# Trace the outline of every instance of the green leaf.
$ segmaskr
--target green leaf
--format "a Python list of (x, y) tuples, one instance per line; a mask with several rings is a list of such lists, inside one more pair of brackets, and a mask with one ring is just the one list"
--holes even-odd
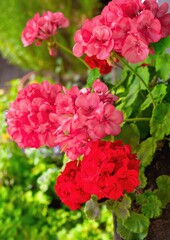
[(136, 124), (133, 123), (129, 124), (127, 123), (122, 127), (121, 132), (117, 137), (116, 135), (115, 139), (117, 139), (122, 140), (124, 144), (129, 144), (132, 148), (133, 152), (136, 152), (138, 150), (140, 137), (140, 133), (136, 125)]
[(162, 55), (158, 55), (156, 58), (156, 70), (158, 73), (160, 78), (164, 80), (167, 80), (169, 78), (170, 72), (170, 54), (160, 54)]
[[(147, 67), (139, 67), (138, 69), (137, 67), (137, 72), (143, 79), (148, 86), (149, 83), (150, 75), (149, 71)], [(139, 82), (140, 86), (140, 90), (146, 90), (146, 88), (144, 84), (140, 81), (138, 77), (136, 77)]]
[(156, 139), (155, 139), (151, 137), (147, 139), (140, 144), (139, 150), (137, 154), (139, 160), (140, 158), (141, 162), (141, 167), (145, 167), (144, 168), (149, 165), (150, 165), (151, 161), (152, 163), (153, 156), (156, 150), (157, 145), (156, 143)]
[(138, 95), (140, 88), (140, 84), (139, 79), (135, 79), (132, 83), (129, 88), (129, 91), (126, 97), (125, 98), (125, 106), (126, 108), (132, 105), (135, 101)]
[(84, 210), (85, 214), (88, 219), (92, 220), (96, 220), (100, 218), (100, 211), (98, 203), (92, 199), (91, 198), (88, 202), (87, 200)]
[(121, 202), (119, 201), (115, 201), (113, 206), (113, 210), (116, 216), (121, 219), (124, 220), (128, 218), (130, 216), (129, 209), (131, 206), (131, 198), (129, 197), (125, 194)]
[(94, 69), (89, 70), (89, 74), (87, 80), (87, 87), (91, 88), (94, 81), (100, 77), (100, 73), (98, 68), (94, 68)]
[(137, 212), (132, 212), (129, 218), (128, 218), (124, 221), (123, 225), (132, 232), (135, 233), (146, 233), (148, 231), (149, 225), (150, 223), (148, 218), (142, 214), (136, 213)]
[(139, 204), (141, 204), (141, 211), (146, 217), (151, 218), (155, 218), (160, 216), (162, 212), (162, 204), (161, 202), (155, 194), (151, 191), (147, 191), (144, 193), (139, 195), (138, 194), (136, 199)]
[(158, 54), (165, 52), (168, 47), (170, 47), (170, 35), (169, 37), (163, 38), (158, 42), (154, 43), (152, 43), (152, 45), (154, 48), (155, 53)]
[(145, 175), (145, 167), (142, 167), (141, 165), (139, 173), (140, 188), (142, 188), (142, 189), (146, 187), (147, 183), (147, 177)]
[(150, 132), (153, 137), (157, 138), (157, 140), (161, 140), (163, 139), (165, 135), (169, 135), (170, 133), (170, 103), (159, 103), (161, 104), (157, 105), (153, 111), (152, 117), (150, 123)]
[[(167, 86), (164, 84), (157, 84), (151, 92), (155, 102), (157, 104), (161, 102), (162, 102), (162, 101), (165, 96), (167, 92)], [(147, 98), (145, 100), (141, 106), (141, 110), (144, 110), (149, 107), (152, 102), (150, 95), (148, 94)]]
[(170, 201), (170, 177), (166, 175), (162, 175), (160, 176), (156, 179), (157, 187), (158, 185), (158, 190), (156, 190), (156, 194), (161, 201), (164, 208), (165, 206), (166, 208), (167, 203), (169, 203)]
[(128, 240), (143, 240), (147, 235), (148, 231), (141, 233), (136, 233), (132, 232), (124, 226), (123, 225), (121, 221), (119, 219), (118, 224), (118, 226), (117, 231), (122, 238)]

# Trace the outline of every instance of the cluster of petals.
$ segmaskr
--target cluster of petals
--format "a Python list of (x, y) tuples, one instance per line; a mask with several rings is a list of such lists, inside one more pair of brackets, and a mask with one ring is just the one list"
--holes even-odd
[(107, 86), (98, 79), (93, 83), (92, 90), (88, 88), (84, 88), (80, 90), (75, 85), (69, 90), (58, 84), (51, 84), (46, 81), (40, 84), (30, 84), (20, 91), (16, 100), (11, 104), (7, 116), (8, 132), (10, 135), (18, 145), (18, 146), (23, 148), (28, 147), (33, 147), (38, 148), (41, 146), (45, 145), (49, 147), (59, 146), (67, 155), (72, 160), (76, 159), (81, 155), (86, 155), (90, 150), (91, 142), (97, 139), (101, 139), (107, 135), (117, 135), (121, 132), (120, 125), (123, 120), (123, 115), (121, 111), (117, 110), (113, 104), (118, 98), (117, 96), (111, 94)]
[(136, 154), (131, 154), (131, 147), (128, 145), (123, 145), (121, 141), (109, 142), (97, 140), (98, 141), (93, 142), (89, 154), (83, 157), (82, 161), (77, 161), (77, 160), (67, 163), (64, 170), (58, 178), (55, 186), (56, 194), (60, 197), (61, 201), (74, 210), (80, 208), (81, 204), (87, 202), (92, 194), (98, 196), (98, 200), (105, 198), (115, 200), (117, 200), (124, 195), (125, 192), (129, 193), (133, 191), (139, 184), (139, 160), (137, 160)]
[(100, 73), (103, 74), (107, 74), (111, 72), (112, 68), (112, 66), (110, 66), (106, 60), (101, 60), (96, 58), (98, 57), (94, 56), (91, 57), (87, 56), (86, 56), (84, 59), (84, 60), (90, 67), (90, 68), (94, 69), (95, 68), (99, 68)]
[(36, 13), (33, 18), (32, 18), (28, 20), (24, 29), (22, 33), (22, 38), (21, 36), (22, 42), (25, 47), (30, 45), (35, 42), (37, 46), (40, 45), (41, 41), (44, 40), (48, 40), (49, 38), (57, 33), (58, 28), (64, 28), (68, 27), (69, 23), (68, 19), (64, 16), (62, 12), (56, 12), (54, 13), (50, 11), (49, 11), (42, 13), (42, 16), (39, 15), (39, 13)]
[(100, 15), (96, 16), (91, 20), (86, 20), (81, 29), (76, 32), (74, 38), (75, 44), (73, 48), (73, 52), (75, 56), (79, 57), (85, 53), (90, 57), (95, 55), (99, 60), (107, 59), (112, 51), (119, 53), (131, 63), (136, 63), (145, 60), (150, 52), (150, 44), (158, 41), (162, 38), (167, 37), (170, 33), (170, 13), (168, 13), (168, 3), (164, 2), (160, 7), (156, 0), (147, 0), (143, 1), (139, 0), (112, 0), (105, 6)]

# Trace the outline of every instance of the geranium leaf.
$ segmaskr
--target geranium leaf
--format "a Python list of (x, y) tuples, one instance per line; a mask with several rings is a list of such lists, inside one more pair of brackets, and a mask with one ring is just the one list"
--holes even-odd
[(136, 125), (137, 124), (129, 124), (127, 123), (122, 127), (121, 132), (115, 139), (117, 139), (122, 140), (124, 144), (129, 144), (132, 148), (133, 152), (136, 152), (138, 150), (140, 137), (140, 133)]
[[(157, 104), (161, 102), (165, 96), (167, 92), (167, 86), (164, 84), (157, 84), (151, 92), (154, 99), (155, 103), (157, 103)], [(149, 107), (152, 102), (150, 95), (149, 96), (149, 93), (147, 97), (141, 106), (141, 110), (144, 110)]]
[(148, 231), (146, 229), (146, 232), (140, 233), (135, 233), (130, 231), (130, 229), (128, 229), (124, 226), (123, 225), (120, 219), (118, 222), (118, 226), (117, 231), (122, 238), (122, 239), (131, 240), (143, 240), (147, 235)]
[(90, 199), (90, 200), (86, 202), (85, 208), (84, 211), (87, 218), (92, 220), (96, 220), (100, 218), (100, 211), (98, 203), (92, 199)]
[(151, 161), (152, 163), (153, 156), (156, 150), (157, 145), (156, 143), (156, 139), (155, 139), (151, 137), (147, 139), (140, 144), (139, 150), (137, 154), (139, 160), (140, 158), (141, 162), (141, 166), (145, 168), (146, 166), (150, 165)]
[(98, 68), (94, 68), (94, 69), (89, 70), (89, 72), (87, 80), (87, 87), (91, 88), (94, 81), (100, 77), (100, 73)]
[(166, 175), (162, 175), (160, 176), (156, 179), (157, 187), (158, 185), (158, 190), (156, 190), (156, 194), (161, 201), (164, 208), (165, 206), (166, 208), (166, 204), (170, 202), (170, 177)]
[(150, 123), (150, 133), (151, 133), (153, 137), (157, 138), (157, 140), (161, 140), (163, 139), (165, 135), (169, 135), (170, 133), (170, 103), (159, 103), (161, 104), (157, 105), (153, 111), (152, 117)]
[(132, 232), (135, 233), (146, 233), (148, 231), (149, 225), (150, 223), (148, 218), (142, 214), (140, 214), (135, 212), (131, 212), (130, 218), (129, 216), (124, 222), (123, 225)]
[(170, 54), (161, 54), (157, 56), (156, 59), (156, 70), (158, 73), (160, 78), (164, 80), (167, 80), (169, 78), (170, 74)]
[(115, 201), (114, 205), (113, 206), (113, 210), (116, 216), (121, 219), (124, 220), (128, 218), (130, 216), (129, 209), (131, 206), (131, 198), (129, 197), (125, 194), (122, 200), (123, 201)]
[(137, 195), (137, 197), (136, 199), (139, 204), (141, 204), (141, 211), (146, 217), (151, 218), (155, 218), (160, 216), (162, 211), (162, 204), (161, 202), (155, 194), (151, 191), (146, 191), (145, 193)]
[[(139, 67), (138, 69), (137, 67), (137, 72), (143, 79), (147, 85), (148, 85), (150, 77), (150, 75), (149, 71), (147, 67)], [(139, 77), (136, 77), (139, 82), (140, 86), (140, 90), (145, 90), (146, 88), (144, 84), (137, 78)]]
[(145, 167), (142, 167), (141, 165), (140, 169), (139, 174), (140, 188), (145, 188), (147, 184), (147, 177), (145, 175)]
[(138, 95), (140, 88), (140, 83), (138, 79), (135, 79), (132, 83), (129, 88), (129, 91), (126, 97), (125, 98), (125, 106), (126, 108), (132, 105), (135, 101)]

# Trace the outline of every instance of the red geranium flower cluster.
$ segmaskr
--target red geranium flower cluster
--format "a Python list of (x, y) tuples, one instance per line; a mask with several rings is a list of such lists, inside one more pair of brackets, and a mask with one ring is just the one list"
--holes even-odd
[(98, 59), (94, 56), (90, 57), (86, 56), (84, 59), (84, 60), (92, 69), (95, 68), (99, 68), (100, 73), (103, 74), (109, 74), (107, 73), (111, 72), (112, 68), (113, 67), (109, 65), (106, 60), (102, 60)]
[(92, 143), (90, 151), (88, 155), (83, 157), (82, 161), (76, 161), (67, 163), (65, 169), (58, 178), (55, 187), (56, 193), (64, 203), (72, 209), (76, 209), (80, 208), (80, 205), (85, 202), (89, 199), (91, 195), (96, 195), (99, 200), (103, 198), (115, 200), (119, 199), (126, 192), (130, 193), (139, 185), (139, 181), (138, 177), (139, 171), (139, 160), (137, 160), (136, 155), (131, 153), (131, 149), (129, 145), (123, 145), (121, 141), (110, 142), (100, 141), (99, 140)]
[(167, 13), (168, 9), (168, 3), (163, 3), (160, 7), (156, 0), (145, 0), (144, 2), (140, 0), (112, 0), (103, 10), (100, 15), (96, 16), (91, 20), (87, 19), (80, 30), (75, 33), (74, 39), (76, 43), (73, 48), (73, 52), (75, 56), (79, 57), (83, 54), (86, 53), (89, 57), (94, 56), (101, 60), (107, 59), (110, 55), (111, 51), (114, 51), (120, 53), (130, 62), (135, 63), (145, 60), (149, 54), (150, 48), (150, 43), (159, 41), (160, 39), (169, 35), (170, 31), (169, 25), (170, 23), (170, 13)]
[(48, 12), (44, 12), (42, 16), (39, 15), (39, 13), (36, 13), (33, 18), (28, 20), (24, 29), (22, 33), (22, 42), (25, 47), (32, 44), (32, 43), (36, 41), (36, 45), (39, 46), (43, 39), (44, 40), (48, 40), (49, 38), (57, 33), (58, 28), (64, 28), (68, 27), (69, 23), (68, 19), (60, 12), (56, 12), (54, 13), (50, 11), (46, 11)]
[(82, 188), (80, 178), (80, 170), (81, 162), (79, 162), (75, 160), (75, 161), (68, 162), (65, 167), (63, 172), (62, 173), (57, 179), (57, 183), (55, 186), (55, 190), (57, 194), (65, 205), (67, 205), (71, 210), (75, 210), (80, 208), (82, 204), (89, 200), (91, 196), (91, 195), (85, 192), (84, 191)]
[(123, 120), (123, 114), (113, 106), (114, 101), (118, 99), (118, 98), (110, 93), (106, 85), (99, 80), (96, 80), (92, 87), (92, 92), (88, 87), (80, 90), (76, 87), (72, 87), (70, 91), (58, 84), (51, 85), (46, 81), (41, 84), (32, 84), (28, 86), (20, 91), (16, 100), (11, 104), (10, 109), (7, 115), (8, 132), (20, 147), (33, 147), (37, 148), (43, 145), (51, 147), (58, 145), (68, 156), (72, 160), (76, 159), (83, 154), (87, 154), (90, 150), (91, 141), (98, 139), (101, 139), (107, 135), (112, 135), (114, 136), (120, 133), (120, 125)]

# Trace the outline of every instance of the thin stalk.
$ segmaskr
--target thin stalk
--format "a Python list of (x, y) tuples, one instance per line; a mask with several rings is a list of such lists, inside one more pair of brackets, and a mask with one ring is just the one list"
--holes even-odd
[(122, 239), (118, 233), (117, 230), (117, 218), (115, 214), (113, 213), (115, 212), (112, 212), (113, 220), (113, 229), (114, 231), (113, 240), (122, 240)]
[[(71, 55), (75, 57), (71, 50), (66, 47), (60, 43), (58, 42), (57, 41), (57, 46), (65, 51)], [(83, 64), (89, 69), (91, 68), (88, 66), (88, 65), (83, 59), (79, 58), (76, 57), (77, 61), (78, 60)]]
[(143, 84), (146, 88), (148, 92), (148, 93), (150, 96), (154, 107), (155, 107), (155, 103), (151, 92), (148, 86), (143, 79), (130, 65), (122, 58), (116, 53), (115, 52), (113, 53), (116, 58), (121, 62), (128, 68), (129, 68), (129, 70), (135, 74)]
[(130, 122), (143, 121), (150, 121), (150, 118), (128, 118), (130, 119), (125, 119), (124, 122)]

